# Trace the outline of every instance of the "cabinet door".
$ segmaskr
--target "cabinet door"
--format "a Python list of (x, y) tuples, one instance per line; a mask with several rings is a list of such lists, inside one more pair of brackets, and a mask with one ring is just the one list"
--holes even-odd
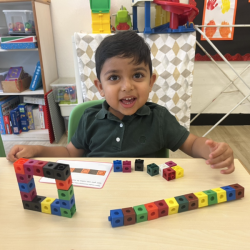
[(52, 26), (50, 9), (50, 5), (37, 2), (32, 2), (34, 17), (36, 24), (36, 33), (38, 42), (39, 54), (42, 72), (43, 88), (45, 93), (51, 89), (50, 84), (58, 79), (57, 65), (55, 52), (53, 32)]

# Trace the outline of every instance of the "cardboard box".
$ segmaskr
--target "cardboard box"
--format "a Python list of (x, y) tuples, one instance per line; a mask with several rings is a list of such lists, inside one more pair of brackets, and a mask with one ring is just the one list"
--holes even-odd
[(30, 129), (29, 121), (27, 111), (27, 105), (24, 103), (22, 103), (18, 105), (20, 116), (21, 123), (21, 127), (23, 132), (28, 132)]
[(29, 76), (23, 79), (16, 80), (10, 81), (2, 81), (2, 86), (4, 94), (5, 93), (19, 93), (24, 91), (25, 90), (29, 88), (31, 81), (31, 76)]

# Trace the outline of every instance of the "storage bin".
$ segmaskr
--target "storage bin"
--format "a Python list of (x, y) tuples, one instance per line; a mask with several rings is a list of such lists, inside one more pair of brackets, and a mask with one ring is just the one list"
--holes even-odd
[(77, 103), (77, 97), (76, 84), (71, 82), (73, 81), (72, 78), (60, 78), (55, 82), (49, 85), (53, 88), (52, 89), (53, 93), (55, 101), (55, 102), (59, 102), (61, 104), (73, 104)]
[(29, 10), (3, 10), (3, 11), (5, 15), (7, 25), (9, 34), (11, 35), (15, 34), (13, 35), (19, 34), (17, 35), (28, 34), (35, 34), (35, 27), (34, 22), (33, 11)]

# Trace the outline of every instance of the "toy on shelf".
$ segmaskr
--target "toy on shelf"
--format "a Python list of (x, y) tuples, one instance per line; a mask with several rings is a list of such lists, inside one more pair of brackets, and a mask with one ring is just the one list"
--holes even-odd
[(35, 26), (33, 14), (33, 11), (27, 10), (3, 10), (3, 11), (5, 15), (6, 21), (10, 35), (27, 35), (35, 34)]
[(161, 200), (137, 206), (120, 209), (110, 210), (110, 215), (108, 219), (111, 223), (111, 227), (116, 227), (135, 224), (145, 221), (156, 219), (160, 217), (183, 212), (199, 208), (233, 200), (237, 200), (244, 197), (244, 187), (238, 184), (234, 184), (232, 185), (224, 186), (201, 192), (192, 193)]
[[(14, 163), (14, 167), (16, 175), (21, 197), (24, 209), (32, 210), (34, 211), (61, 216), (71, 218), (76, 211), (75, 203), (75, 199), (73, 187), (70, 168), (68, 164), (64, 164), (51, 162), (41, 161), (37, 160), (20, 158)], [(58, 192), (59, 199), (41, 196), (37, 195), (34, 179), (33, 176), (42, 176), (55, 179)]]
[[(152, 0), (144, 1), (136, 0), (132, 2), (133, 16), (133, 29), (138, 31), (137, 24), (137, 7), (144, 6), (145, 10), (145, 25), (144, 32), (149, 34), (154, 33), (171, 33), (190, 32), (195, 31), (192, 23), (195, 17), (198, 15), (199, 11), (196, 7), (196, 2), (193, 0), (188, 3), (184, 0), (179, 4), (179, 0)], [(156, 14), (162, 13), (162, 10), (169, 12), (170, 14), (164, 13), (166, 16), (166, 21), (169, 17), (169, 23), (165, 23), (161, 25), (151, 29), (150, 22), (150, 11), (151, 3), (156, 4), (162, 8), (156, 7)], [(158, 17), (156, 16), (156, 24), (162, 23), (161, 18), (163, 16)]]
[(131, 17), (129, 16), (133, 14), (129, 13), (125, 7), (121, 6), (120, 10), (116, 13), (118, 14), (114, 14), (111, 16), (115, 16), (115, 31), (122, 31), (131, 30), (132, 28)]
[(111, 33), (110, 14), (110, 0), (90, 0), (90, 4), (92, 20), (92, 33)]

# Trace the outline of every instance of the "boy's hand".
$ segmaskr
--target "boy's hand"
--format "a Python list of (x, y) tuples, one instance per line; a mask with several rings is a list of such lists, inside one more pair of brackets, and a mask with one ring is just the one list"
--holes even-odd
[(7, 159), (12, 162), (13, 162), (19, 159), (20, 158), (31, 158), (35, 156), (36, 152), (36, 148), (35, 146), (23, 145), (14, 145), (16, 146), (12, 147), (8, 155), (7, 154)]
[(208, 147), (209, 147), (210, 150), (209, 159), (206, 160), (206, 164), (209, 165), (211, 165), (211, 168), (217, 169), (224, 168), (228, 168), (224, 170), (222, 170), (219, 172), (222, 174), (229, 174), (233, 172), (235, 168), (234, 163), (234, 159), (233, 152), (231, 148), (227, 143), (221, 142), (221, 143), (213, 141), (214, 140), (208, 140), (205, 142)]

